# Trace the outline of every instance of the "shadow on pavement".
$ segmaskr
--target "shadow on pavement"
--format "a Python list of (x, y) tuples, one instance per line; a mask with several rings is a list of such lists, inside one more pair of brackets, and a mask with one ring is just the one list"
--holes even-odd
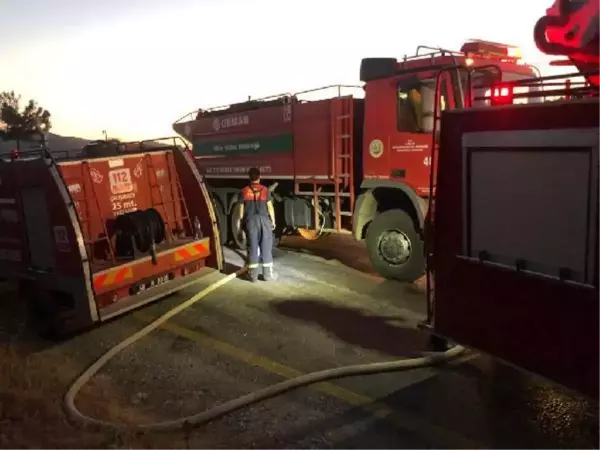
[[(515, 368), (487, 357), (481, 357), (473, 362), (443, 369), (436, 375), (377, 399), (377, 402), (403, 414), (392, 420), (373, 418), (361, 408), (346, 409), (324, 420), (307, 421), (304, 425), (285, 435), (285, 445), (291, 443), (297, 448), (467, 448), (533, 449), (565, 448), (599, 449), (598, 404)], [(275, 448), (283, 444), (279, 441), (260, 442), (260, 448)], [(322, 437), (345, 427), (348, 433), (334, 433), (335, 439), (325, 441)], [(460, 370), (459, 367), (473, 367), (473, 370)]]
[[(447, 448), (453, 446), (442, 440), (434, 438), (425, 430), (415, 430), (414, 427), (406, 426), (402, 423), (395, 423), (384, 418), (376, 418), (362, 407), (343, 408), (339, 414), (333, 414), (323, 420), (306, 420), (291, 432), (273, 438), (265, 437), (256, 443), (255, 448), (306, 448), (365, 449), (406, 449), (429, 448)], [(338, 432), (345, 429), (347, 432)], [(459, 442), (455, 447), (460, 447)]]
[[(247, 260), (246, 259), (246, 253), (243, 251), (237, 248), (227, 246), (229, 247), (225, 247), (226, 251), (225, 254), (229, 253), (227, 252), (232, 252), (229, 254), (234, 254), (238, 258), (243, 261)], [(273, 248), (272, 253), (273, 259), (276, 259), (281, 257), (285, 255), (285, 251), (278, 248)]]
[(403, 318), (366, 315), (361, 310), (335, 306), (320, 300), (314, 299), (300, 298), (271, 303), (271, 308), (278, 314), (302, 321), (315, 323), (344, 342), (367, 349), (381, 352), (389, 355), (402, 357), (415, 356), (424, 351), (428, 351), (428, 334), (420, 330), (415, 329), (412, 324), (407, 326), (398, 326), (397, 322), (404, 322)]
[[(482, 369), (485, 376), (478, 378), (481, 397), (486, 400), (491, 418), (494, 423), (494, 439), (498, 446), (518, 448), (599, 448), (599, 416), (598, 403), (538, 377), (493, 359), (489, 359)], [(512, 433), (520, 437), (518, 441), (507, 442), (506, 437)]]
[(228, 275), (229, 275), (236, 272), (242, 268), (244, 266), (241, 264), (237, 264), (226, 261), (224, 265), (223, 272), (223, 274)]
[(428, 422), (447, 428), (491, 448), (598, 448), (598, 404), (571, 393), (544, 380), (488, 357), (480, 357), (473, 364), (480, 370), (466, 371), (444, 369), (438, 376), (427, 379), (406, 389), (400, 390), (380, 400), (391, 407), (397, 406), (408, 410), (414, 415), (427, 418)]
[(283, 249), (298, 252), (309, 253), (327, 260), (336, 260), (346, 266), (367, 274), (379, 276), (373, 268), (368, 256), (364, 243), (355, 241), (352, 236), (337, 234), (332, 234), (313, 241), (306, 240), (298, 236), (285, 236), (282, 240), (280, 246)]

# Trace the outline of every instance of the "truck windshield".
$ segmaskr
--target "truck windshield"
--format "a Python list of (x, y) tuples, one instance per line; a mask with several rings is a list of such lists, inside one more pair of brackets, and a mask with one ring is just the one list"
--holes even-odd
[[(433, 117), (435, 97), (435, 78), (420, 79), (418, 84), (406, 86), (400, 82), (397, 87), (397, 127), (399, 132), (426, 133), (433, 131)], [(473, 89), (472, 94), (475, 99), (480, 98), (473, 101), (473, 106), (490, 106), (490, 100), (483, 97), (490, 97), (491, 87), (497, 79), (492, 71), (479, 71), (473, 73), (472, 85)], [(508, 82), (535, 78), (535, 75), (509, 72), (502, 72), (502, 81)], [(445, 83), (442, 83), (442, 91), (439, 98), (440, 102), (438, 107), (440, 112), (447, 108), (447, 94), (445, 88)], [(540, 90), (539, 86), (526, 86), (515, 86), (514, 90), (515, 94)], [(518, 104), (540, 102), (540, 97), (526, 98), (515, 98), (513, 103)], [(466, 74), (461, 72), (461, 78), (463, 93), (466, 93)]]

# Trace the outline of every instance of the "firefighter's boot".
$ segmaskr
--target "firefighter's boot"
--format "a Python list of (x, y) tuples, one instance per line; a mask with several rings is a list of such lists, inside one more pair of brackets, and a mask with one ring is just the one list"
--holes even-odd
[(258, 276), (258, 268), (252, 268), (247, 266), (247, 270), (246, 279), (251, 282), (257, 282), (259, 277)]
[(278, 277), (273, 268), (273, 263), (269, 264), (271, 265), (263, 266), (263, 279), (266, 281), (273, 281), (277, 279)]

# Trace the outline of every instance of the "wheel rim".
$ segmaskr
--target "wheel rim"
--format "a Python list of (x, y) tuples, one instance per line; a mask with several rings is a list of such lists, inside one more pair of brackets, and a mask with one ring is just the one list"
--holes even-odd
[(410, 259), (412, 248), (410, 240), (406, 234), (400, 230), (396, 229), (392, 229), (382, 233), (378, 241), (378, 251), (382, 258), (390, 265), (398, 266), (406, 263)]
[(318, 230), (313, 230), (306, 228), (298, 228), (297, 230), (299, 235), (304, 239), (307, 240), (316, 240), (319, 238), (320, 234)]

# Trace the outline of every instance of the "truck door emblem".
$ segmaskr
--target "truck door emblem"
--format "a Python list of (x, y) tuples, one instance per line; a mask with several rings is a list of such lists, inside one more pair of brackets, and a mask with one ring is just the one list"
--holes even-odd
[(384, 151), (384, 145), (382, 141), (378, 139), (372, 140), (369, 146), (369, 151), (370, 155), (374, 158), (378, 158), (381, 157)]

